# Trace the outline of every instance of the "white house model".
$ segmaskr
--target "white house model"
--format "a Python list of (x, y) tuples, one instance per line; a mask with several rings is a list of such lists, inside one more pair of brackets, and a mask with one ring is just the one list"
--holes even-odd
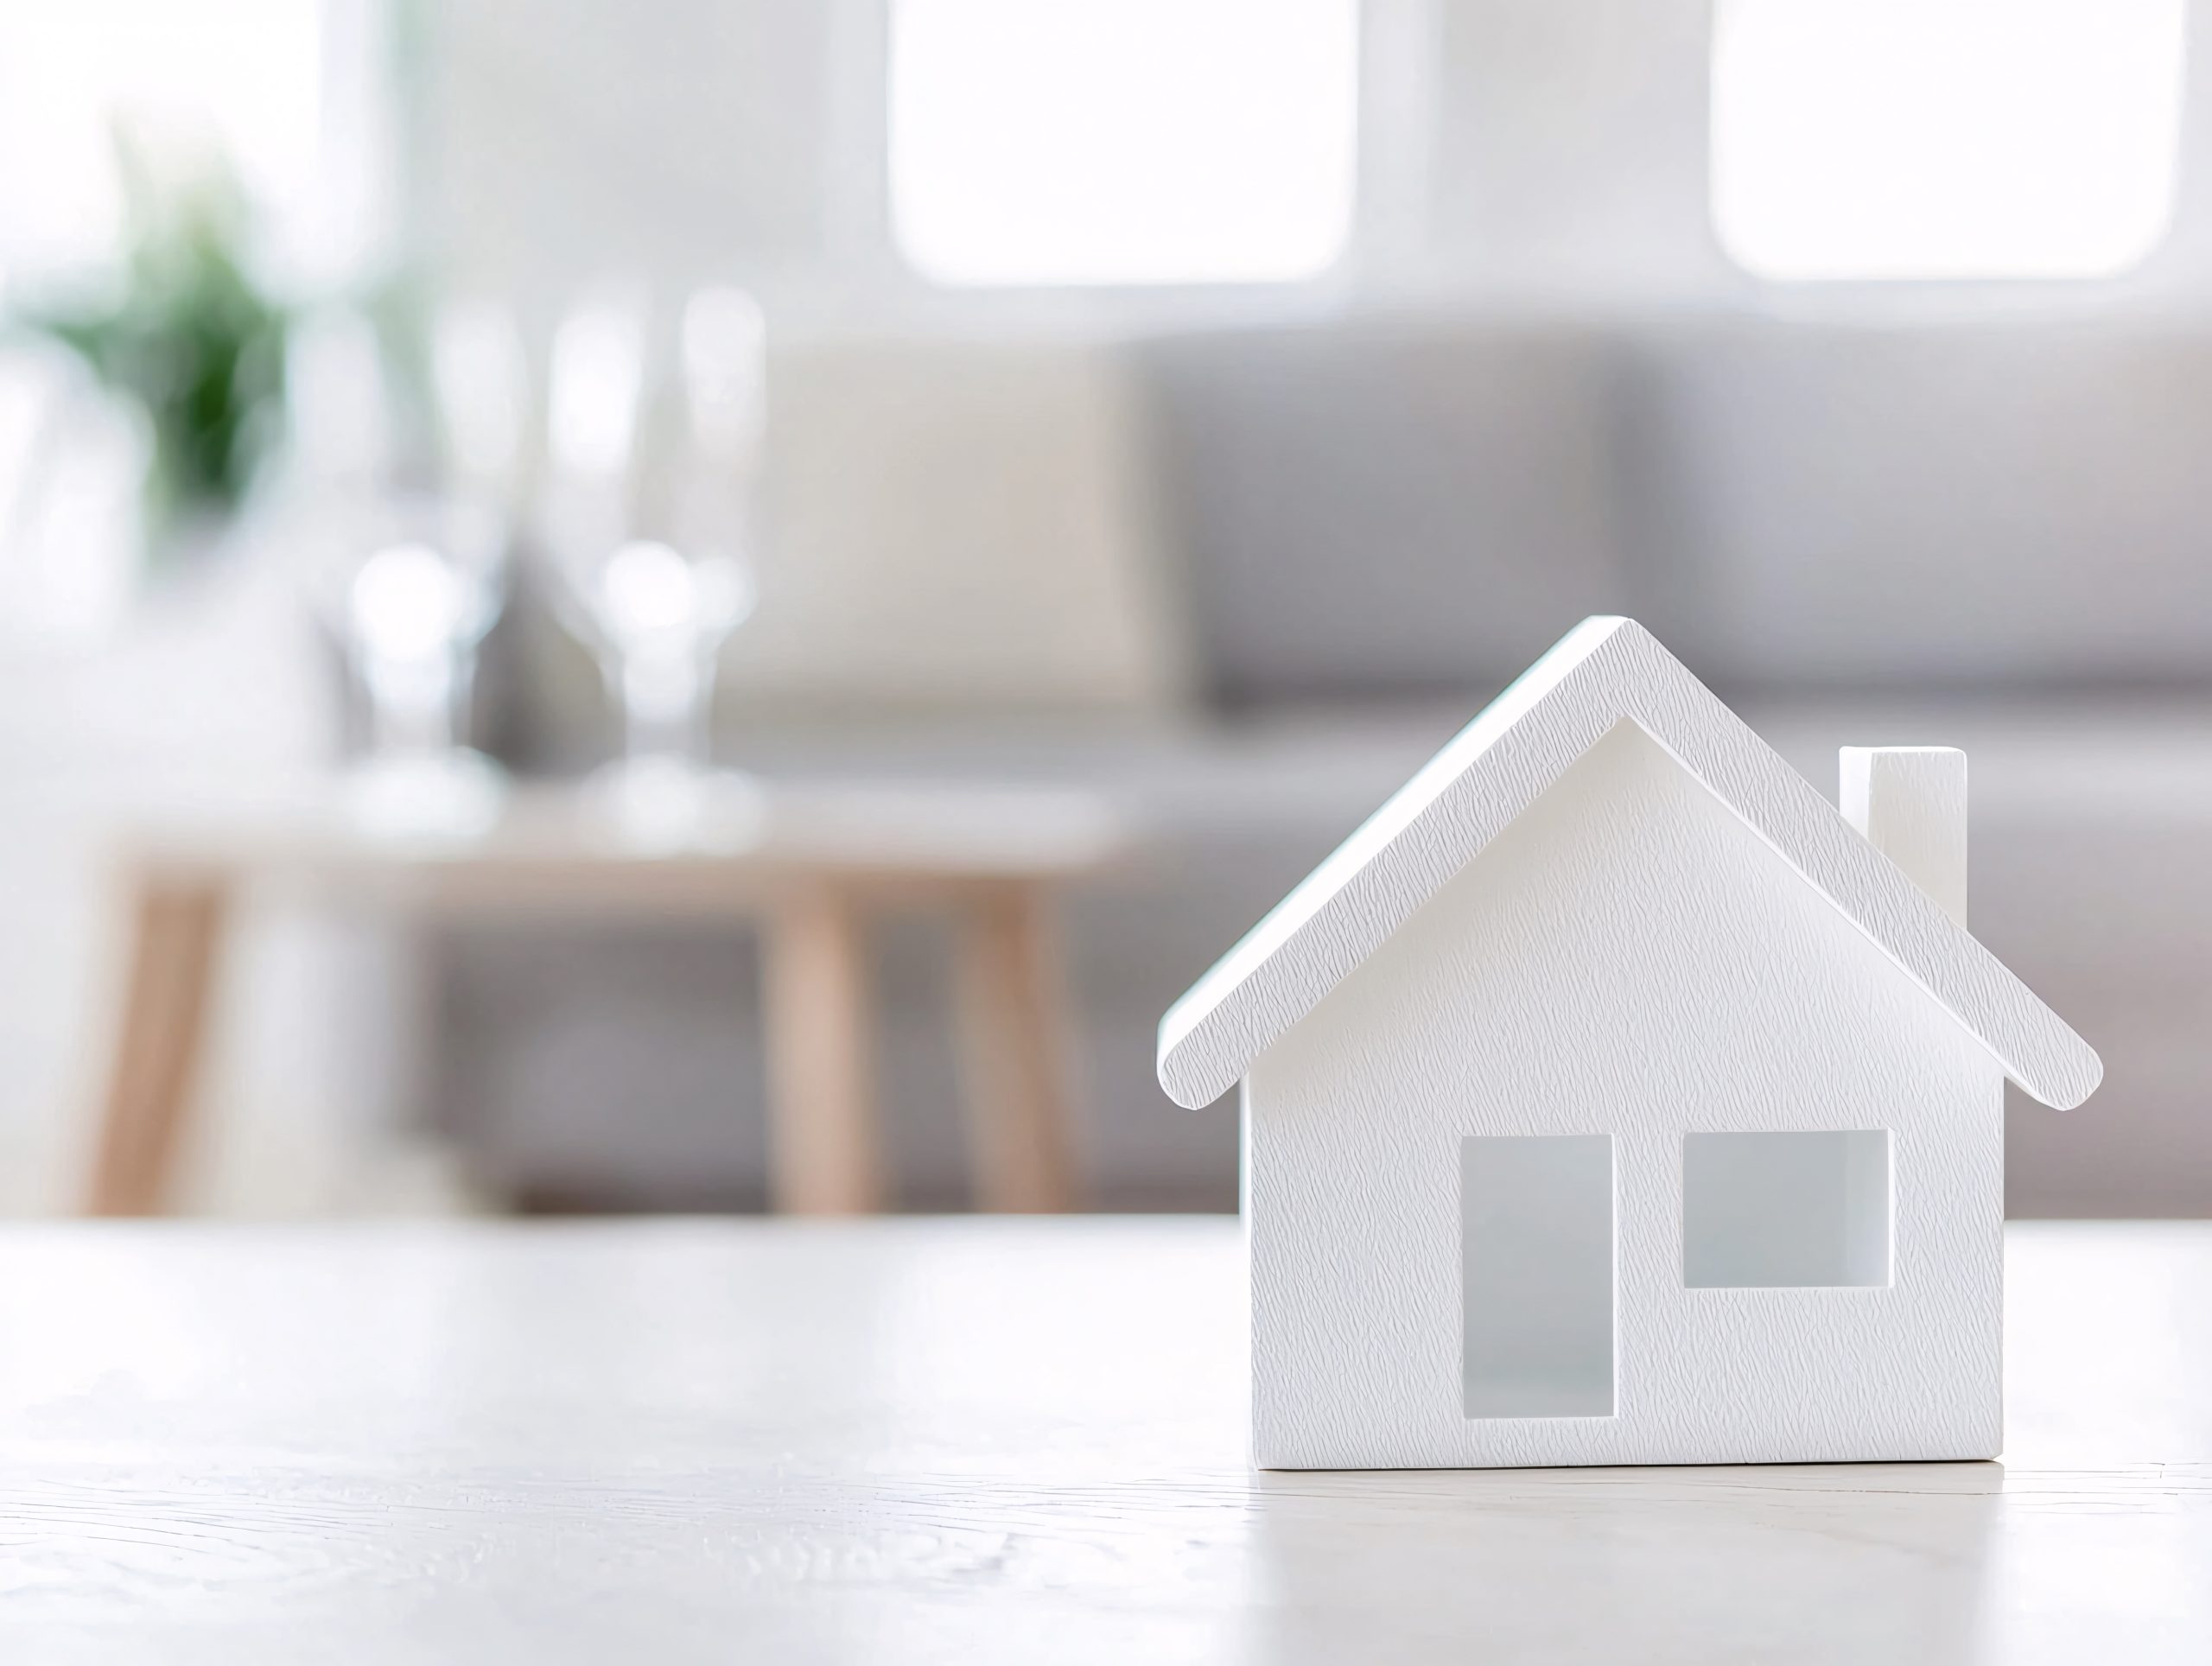
[(1946, 748), (1845, 749), (1840, 815), (1635, 622), (1601, 617), (1579, 626), (1436, 756), (1176, 1004), (1162, 1021), (1158, 1074), (1177, 1103), (1199, 1108), (1242, 1081), (1255, 1463), (1273, 1468), (1975, 1459), (2001, 1448), (2002, 1114), (2005, 1078), (2050, 1107), (2075, 1107), (2101, 1080), (2096, 1054), (1964, 929), (1966, 760)]

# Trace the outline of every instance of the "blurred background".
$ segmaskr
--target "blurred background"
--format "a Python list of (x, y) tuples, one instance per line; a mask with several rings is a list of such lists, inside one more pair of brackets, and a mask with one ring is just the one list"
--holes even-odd
[[(2212, 1201), (2212, 82), (2203, 0), (21, 0), (0, 9), (0, 1210), (73, 1212), (109, 1170), (108, 1205), (238, 1213), (763, 1208), (817, 1102), (833, 1168), (880, 1112), (868, 1205), (958, 1208), (979, 1199), (976, 1081), (1019, 1055), (996, 1103), (1046, 1098), (1061, 1177), (995, 1193), (1125, 1210), (1236, 1207), (1235, 1116), (1173, 1109), (1152, 1081), (1154, 1025), (1186, 985), (1495, 691), (1586, 614), (1636, 614), (1828, 792), (1837, 744), (1955, 743), (1973, 758), (1975, 930), (2105, 1055), (2107, 1086), (2074, 1116), (2013, 1105), (2007, 1173), (2013, 1214), (2201, 1215)], [(860, 868), (982, 874), (1051, 925), (963, 957), (959, 907), (838, 905), (790, 924)]]

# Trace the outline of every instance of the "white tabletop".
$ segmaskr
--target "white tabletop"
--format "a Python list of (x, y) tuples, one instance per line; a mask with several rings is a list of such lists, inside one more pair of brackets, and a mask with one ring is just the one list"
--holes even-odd
[(2009, 1453), (2001, 1465), (1258, 1475), (1243, 1464), (1241, 1250), (1227, 1221), (976, 1221), (864, 1224), (15, 1227), (0, 1233), (0, 1659), (26, 1663), (957, 1661), (2212, 1661), (2212, 1224), (2016, 1226), (2008, 1257)]
[(963, 877), (1050, 878), (1090, 873), (1125, 855), (1128, 830), (1100, 795), (1072, 788), (884, 779), (769, 780), (734, 774), (515, 785), (468, 776), (471, 790), (457, 802), (407, 798), (408, 776), (369, 773), (278, 782), (253, 799), (172, 798), (122, 807), (111, 817), (110, 843), (157, 867), (253, 876), (308, 873), (352, 881), (401, 873), (456, 882), (544, 877), (569, 885), (648, 872), (724, 880), (733, 868)]

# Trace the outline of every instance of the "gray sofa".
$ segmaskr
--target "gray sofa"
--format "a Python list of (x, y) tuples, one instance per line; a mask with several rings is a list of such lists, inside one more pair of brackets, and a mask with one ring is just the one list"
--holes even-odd
[[(1583, 323), (1425, 318), (1143, 340), (1121, 348), (1138, 390), (1160, 542), (1194, 651), (1200, 699), (1179, 719), (1039, 718), (752, 729), (733, 743), (742, 761), (776, 773), (835, 770), (1083, 781), (1112, 797), (1141, 834), (1143, 862), (1069, 907), (1071, 970), (1083, 1023), (1084, 1151), (1095, 1196), (1108, 1207), (1234, 1207), (1234, 1115), (1176, 1111), (1151, 1084), (1152, 1029), (1162, 1008), (1491, 694), (1581, 615), (1624, 610), (1644, 619), (1825, 789), (1840, 742), (1948, 742), (1968, 747), (1974, 766), (1974, 920), (1983, 937), (2106, 1053), (2107, 1090), (2068, 1118), (2023, 1103), (2012, 1122), (2010, 1205), (2016, 1214), (2212, 1212), (2212, 1126), (2196, 1109), (2212, 1070), (2212, 887), (2196, 862), (2212, 812), (2212, 331), (2049, 322), (1850, 326), (1703, 316)], [(575, 1205), (747, 1205), (761, 1196), (758, 1038), (749, 1024), (750, 945), (703, 932), (515, 939), (477, 931), (442, 940), (433, 1110), (480, 1176), (527, 1199)], [(891, 938), (884, 963), (893, 1135), (906, 1202), (936, 1207), (963, 1197), (936, 947), (920, 926)]]

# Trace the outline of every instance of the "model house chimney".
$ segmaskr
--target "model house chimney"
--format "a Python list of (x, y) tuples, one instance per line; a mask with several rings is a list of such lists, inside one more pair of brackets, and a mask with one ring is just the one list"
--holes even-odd
[(1841, 747), (1840, 806), (1846, 819), (1961, 925), (1966, 922), (1967, 881), (1967, 783), (1966, 754), (1952, 747)]

